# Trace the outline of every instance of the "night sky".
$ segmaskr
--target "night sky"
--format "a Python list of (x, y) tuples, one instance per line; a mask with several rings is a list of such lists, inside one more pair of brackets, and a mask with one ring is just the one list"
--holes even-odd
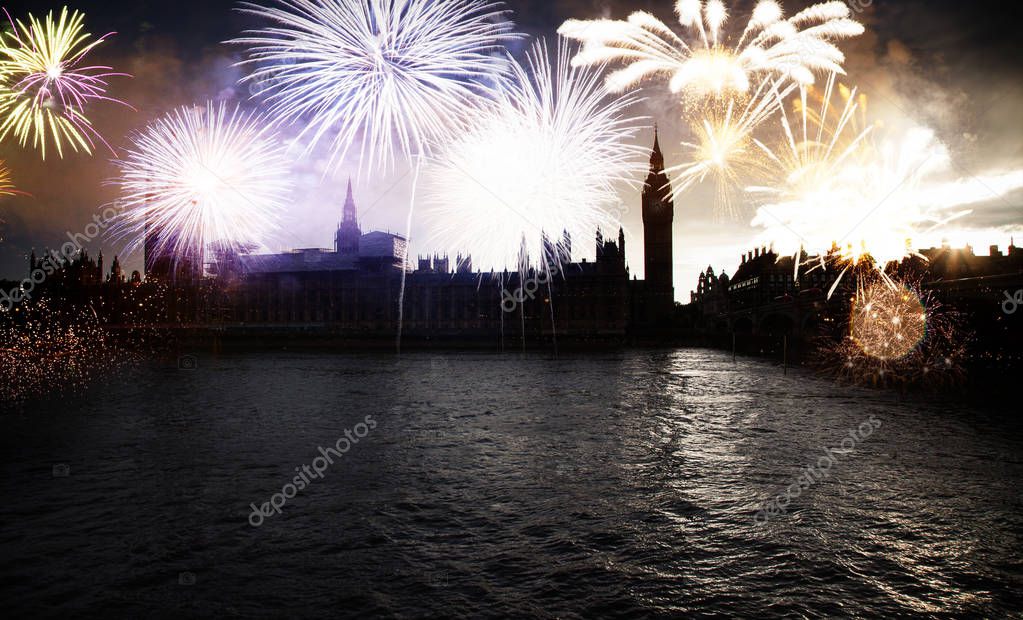
[[(1020, 65), (1023, 47), (1018, 31), (1022, 10), (1017, 3), (938, 0), (886, 1), (853, 0), (868, 33), (839, 45), (847, 53), (847, 80), (869, 95), (871, 111), (890, 125), (932, 126), (951, 151), (957, 178), (1023, 168), (1023, 70)], [(111, 79), (110, 94), (132, 104), (136, 111), (111, 104), (90, 109), (90, 117), (115, 149), (126, 143), (126, 136), (175, 107), (211, 99), (237, 101), (252, 107), (246, 88), (237, 86), (240, 49), (222, 43), (254, 24), (227, 0), (80, 0), (69, 5), (86, 13), (88, 30), (96, 35), (111, 31), (118, 33), (93, 53), (93, 61), (108, 64), (134, 77)], [(0, 199), (0, 278), (25, 277), (29, 251), (58, 246), (68, 231), (79, 232), (114, 194), (107, 181), (114, 173), (109, 150), (41, 161), (38, 154), (7, 141), (0, 148), (19, 188), (32, 196)], [(699, 271), (709, 265), (731, 271), (756, 234), (745, 217), (730, 221), (712, 213), (709, 187), (688, 193), (676, 206), (675, 229), (676, 297), (685, 301)], [(301, 247), (330, 247), (348, 174), (343, 168), (335, 178), (323, 178), (322, 161), (313, 158), (296, 166), (300, 190), (273, 250)], [(566, 18), (625, 17), (633, 10), (648, 10), (674, 25), (671, 0), (514, 0), (506, 3), (521, 32), (549, 37)], [(365, 229), (401, 229), (410, 192), (403, 168), (388, 174), (356, 180), (356, 193)], [(1023, 239), (1023, 191), (980, 204), (958, 225), (963, 237), (986, 249), (988, 244), (1007, 245), (1010, 233)], [(659, 121), (668, 164), (678, 160), (675, 145), (686, 136), (667, 96), (652, 85), (642, 93), (650, 98), (635, 113)], [(620, 198), (629, 210), (624, 222), (630, 238), (629, 259), (633, 272), (642, 277), (641, 227), (638, 192), (624, 187)], [(37, 0), (4, 3), (11, 15), (41, 14), (64, 3)], [(103, 243), (104, 254), (111, 258), (124, 245), (108, 240)], [(752, 2), (728, 2), (733, 13), (745, 13)], [(807, 3), (784, 2), (788, 15)], [(413, 239), (428, 238), (430, 231), (414, 228)], [(652, 143), (652, 131), (640, 136), (644, 144)], [(417, 245), (412, 252), (439, 249)], [(138, 269), (137, 256), (127, 264)]]

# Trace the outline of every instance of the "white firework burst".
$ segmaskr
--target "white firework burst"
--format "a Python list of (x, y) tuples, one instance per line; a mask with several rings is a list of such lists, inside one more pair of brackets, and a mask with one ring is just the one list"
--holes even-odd
[(794, 85), (783, 86), (780, 79), (774, 82), (762, 82), (753, 95), (741, 102), (729, 97), (723, 111), (708, 109), (703, 117), (692, 120), (695, 142), (682, 142), (687, 163), (669, 167), (666, 172), (672, 179), (676, 199), (693, 186), (711, 178), (716, 184), (716, 208), (721, 216), (735, 216), (739, 214), (732, 198), (746, 186), (746, 179), (763, 175), (769, 163), (758, 147), (753, 135), (755, 130), (779, 110), (782, 99), (795, 89)]
[(576, 65), (591, 65), (612, 62), (625, 63), (625, 67), (610, 74), (607, 79), (608, 89), (622, 93), (644, 79), (658, 75), (669, 76), (671, 92), (699, 96), (746, 93), (755, 82), (754, 76), (783, 77), (804, 85), (813, 84), (815, 71), (842, 72), (843, 54), (833, 41), (863, 34), (863, 26), (852, 19), (849, 7), (841, 0), (816, 4), (785, 20), (781, 5), (775, 0), (760, 0), (741, 35), (733, 44), (723, 30), (730, 14), (721, 0), (677, 0), (675, 7), (679, 22), (687, 31), (687, 36), (681, 36), (648, 12), (635, 12), (626, 20), (567, 20), (559, 30), (560, 34), (584, 43), (583, 49), (572, 62)]
[(272, 23), (233, 42), (249, 46), (248, 65), (253, 68), (248, 78), (269, 103), (272, 115), (280, 122), (304, 122), (300, 136), (311, 149), (322, 140), (330, 140), (331, 166), (336, 168), (358, 143), (360, 165), (391, 166), (397, 153), (409, 158), (428, 153), (431, 147), (465, 124), (466, 115), (507, 71), (507, 64), (500, 53), (512, 27), (496, 4), (486, 0), (277, 0), (272, 7), (246, 3), (243, 10)]
[(555, 239), (567, 231), (572, 239), (591, 238), (597, 229), (617, 228), (620, 224), (611, 212), (618, 204), (617, 182), (635, 182), (642, 172), (643, 150), (630, 144), (638, 130), (636, 120), (625, 117), (626, 109), (636, 101), (628, 95), (607, 99), (598, 70), (570, 67), (568, 45), (562, 40), (553, 66), (545, 42), (538, 42), (527, 55), (526, 65), (514, 64), (512, 83), (479, 116), (469, 129), (453, 140), (424, 171), (430, 225), (434, 225), (436, 244), (471, 253), (475, 266), (500, 269), (516, 264), (524, 252), (534, 259), (557, 258), (544, 243), (546, 234)]
[(121, 212), (113, 231), (116, 237), (130, 237), (129, 250), (137, 249), (146, 241), (147, 231), (158, 240), (154, 250), (159, 254), (183, 258), (196, 256), (215, 243), (234, 248), (265, 244), (267, 236), (275, 227), (290, 193), (289, 166), (280, 143), (269, 126), (258, 116), (211, 103), (201, 106), (181, 108), (153, 123), (135, 137), (124, 158), (116, 162), (121, 174), (113, 183), (120, 189), (119, 205)]

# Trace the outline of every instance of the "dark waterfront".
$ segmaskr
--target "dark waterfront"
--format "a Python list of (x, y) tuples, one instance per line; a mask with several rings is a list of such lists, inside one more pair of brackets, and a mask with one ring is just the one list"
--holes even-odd
[[(1021, 480), (1023, 472), (1023, 431), (1011, 412), (920, 399), (898, 400), (893, 392), (846, 388), (762, 361), (739, 359), (717, 351), (683, 350), (576, 356), (556, 360), (484, 353), (387, 355), (280, 354), (200, 356), (194, 368), (153, 367), (71, 399), (2, 416), (1, 598), (16, 616), (277, 617), (376, 615), (407, 617), (822, 616), (1016, 615), (1023, 606)], [(249, 524), (250, 504), (261, 505), (368, 415), (378, 425), (258, 528)], [(758, 508), (793, 482), (828, 449), (836, 456), (828, 476), (798, 493), (785, 513), (754, 525)], [(881, 426), (849, 451), (839, 447), (851, 431), (873, 417)]]

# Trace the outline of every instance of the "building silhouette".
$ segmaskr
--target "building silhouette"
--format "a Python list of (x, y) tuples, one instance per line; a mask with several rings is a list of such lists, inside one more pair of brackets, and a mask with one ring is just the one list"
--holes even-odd
[[(559, 240), (544, 234), (545, 256), (511, 271), (473, 272), (471, 256), (459, 254), (453, 263), (448, 255), (420, 256), (405, 278), (403, 331), (410, 338), (489, 338), (502, 334), (510, 338), (620, 338), (634, 330), (669, 329), (674, 315), (672, 249), (673, 203), (658, 139), (655, 135), (648, 179), (643, 191), (644, 247), (648, 280), (630, 280), (625, 255), (625, 231), (619, 228), (617, 240), (604, 238), (601, 231), (595, 231), (595, 261), (572, 261), (573, 240), (564, 230)], [(377, 231), (363, 233), (358, 222), (358, 206), (349, 180), (333, 250), (312, 247), (273, 255), (243, 255), (224, 262), (231, 268), (219, 269), (217, 275), (231, 295), (225, 315), (237, 326), (255, 329), (312, 329), (351, 335), (387, 333), (397, 328), (400, 288), (407, 241), (402, 235)]]
[[(856, 294), (857, 272), (873, 273), (874, 267), (866, 263), (847, 270), (847, 262), (839, 259), (841, 249), (834, 245), (829, 253), (822, 256), (799, 255), (801, 268), (796, 272), (795, 257), (778, 255), (773, 248), (763, 247), (742, 254), (739, 266), (731, 277), (723, 272), (716, 274), (711, 266), (699, 276), (696, 288), (690, 294), (690, 303), (680, 309), (683, 325), (706, 334), (745, 334), (772, 337), (788, 335), (812, 337), (828, 329), (825, 323), (848, 315), (851, 300)], [(937, 294), (942, 304), (949, 304), (973, 319), (972, 324), (1001, 327), (1007, 324), (1000, 308), (1005, 296), (1023, 288), (1023, 252), (1010, 240), (1007, 252), (1003, 254), (997, 246), (990, 246), (988, 256), (977, 256), (972, 247), (952, 248), (946, 243), (940, 248), (921, 249), (909, 258), (885, 266), (886, 273), (894, 279)], [(1005, 333), (991, 338), (1005, 340)]]
[(617, 238), (605, 238), (602, 231), (594, 231), (594, 260), (573, 260), (574, 241), (567, 231), (543, 236), (543, 257), (524, 257), (517, 269), (485, 272), (473, 271), (472, 256), (437, 254), (406, 263), (407, 241), (402, 235), (380, 231), (362, 232), (357, 201), (349, 180), (332, 248), (302, 248), (276, 254), (256, 255), (229, 246), (208, 248), (205, 255), (173, 256), (170, 244), (154, 226), (145, 228), (145, 281), (136, 275), (127, 282), (118, 260), (104, 281), (103, 266), (85, 256), (68, 267), (75, 278), (57, 278), (77, 291), (69, 298), (102, 297), (101, 309), (112, 322), (211, 327), (228, 334), (316, 333), (340, 337), (392, 339), (399, 324), (399, 304), (404, 276), (402, 331), (409, 340), (548, 341), (556, 338), (619, 341), (631, 334), (654, 334), (671, 330), (674, 316), (672, 250), (673, 205), (659, 142), (655, 135), (647, 181), (642, 193), (646, 280), (630, 278), (624, 229), (619, 228)]
[[(837, 247), (823, 257), (780, 256), (767, 246), (745, 252), (732, 276), (709, 267), (701, 274), (686, 306), (674, 304), (672, 247), (673, 202), (659, 141), (655, 134), (647, 179), (642, 191), (645, 281), (631, 276), (626, 257), (625, 231), (619, 227), (616, 239), (594, 230), (594, 260), (572, 260), (580, 242), (564, 231), (559, 236), (543, 235), (544, 256), (509, 271), (474, 272), (471, 256), (436, 253), (406, 265), (407, 239), (384, 231), (361, 231), (357, 200), (349, 181), (332, 248), (307, 248), (269, 255), (253, 255), (232, 247), (209, 247), (210, 266), (199, 270), (197, 257), (170, 255), (157, 230), (145, 230), (146, 278), (136, 271), (127, 278), (117, 256), (107, 271), (102, 254), (94, 259), (85, 251), (66, 261), (49, 252), (29, 260), (30, 272), (50, 272), (32, 293), (32, 299), (44, 296), (72, 305), (88, 305), (102, 322), (113, 327), (181, 328), (244, 336), (311, 334), (319, 338), (392, 342), (399, 323), (398, 301), (405, 281), (402, 332), (409, 341), (538, 343), (564, 339), (586, 342), (648, 341), (664, 343), (684, 341), (734, 345), (743, 334), (762, 350), (836, 331), (847, 314), (856, 278), (847, 273), (836, 288), (844, 268)], [(1023, 346), (1018, 322), (1009, 315), (1023, 286), (1023, 253), (1011, 240), (1005, 254), (993, 245), (988, 256), (977, 256), (972, 247), (922, 249), (906, 260), (886, 266), (889, 275), (935, 293), (942, 304), (956, 308), (977, 329), (976, 340), (990, 345), (992, 360), (1006, 360)], [(795, 261), (817, 267), (795, 270)]]

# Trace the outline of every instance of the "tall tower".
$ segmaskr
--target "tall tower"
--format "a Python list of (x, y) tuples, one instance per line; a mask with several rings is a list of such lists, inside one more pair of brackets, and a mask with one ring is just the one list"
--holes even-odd
[(674, 209), (670, 182), (665, 172), (663, 155), (660, 148), (658, 134), (655, 126), (655, 138), (650, 161), (650, 170), (642, 193), (642, 215), (644, 227), (645, 288), (646, 294), (647, 320), (652, 323), (661, 323), (670, 319), (674, 308), (673, 269), (673, 240), (672, 229)]
[(343, 216), (335, 237), (335, 252), (346, 255), (358, 255), (361, 232), (358, 223), (358, 211), (353, 196), (351, 180), (349, 178), (346, 199), (343, 209)]

